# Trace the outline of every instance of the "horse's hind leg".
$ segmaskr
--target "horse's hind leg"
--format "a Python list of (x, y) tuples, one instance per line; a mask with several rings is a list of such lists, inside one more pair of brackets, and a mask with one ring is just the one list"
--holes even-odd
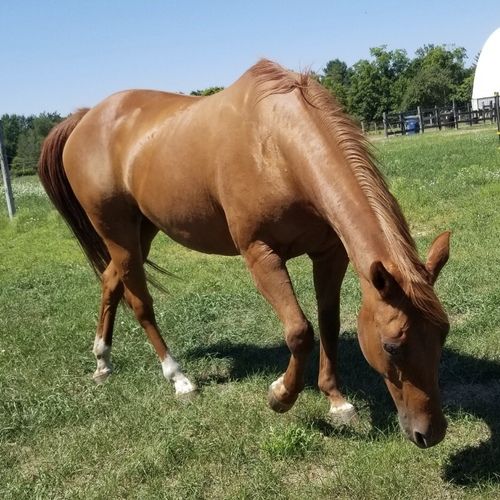
[[(113, 261), (111, 261), (101, 277), (102, 283), (102, 295), (97, 327), (93, 350), (95, 356), (97, 361), (97, 367), (93, 377), (96, 383), (103, 383), (112, 372), (111, 353), (113, 330), (117, 307), (124, 294), (124, 287)], [(149, 252), (151, 244), (158, 231), (158, 229), (151, 223), (147, 219), (143, 218), (140, 224), (140, 240), (142, 255), (145, 260)]]
[(314, 282), (318, 307), (318, 318), (320, 333), (320, 364), (318, 382), (319, 389), (328, 397), (330, 404), (330, 415), (333, 420), (340, 423), (348, 423), (356, 414), (354, 407), (345, 400), (338, 387), (337, 360), (337, 348), (340, 325), (340, 316), (339, 312), (341, 286), (348, 264), (348, 258), (344, 248), (340, 242), (335, 248), (321, 255), (311, 255), (313, 266)]
[(97, 367), (93, 377), (96, 383), (102, 383), (107, 379), (112, 370), (111, 359), (111, 351), (113, 328), (118, 304), (123, 295), (124, 289), (117, 270), (113, 262), (110, 262), (108, 266), (102, 275), (102, 296), (97, 328), (93, 351), (97, 361)]
[(244, 254), (245, 258), (258, 289), (273, 307), (284, 326), (286, 342), (290, 350), (291, 355), (288, 367), (284, 375), (271, 384), (269, 391), (269, 404), (272, 409), (278, 412), (285, 412), (292, 407), (304, 385), (304, 374), (307, 357), (313, 347), (314, 337), (312, 328), (303, 313), (296, 299), (287, 269), (283, 260), (267, 246), (262, 243), (256, 242)]
[(146, 279), (143, 265), (146, 255), (141, 247), (138, 227), (128, 228), (122, 219), (119, 229), (103, 237), (111, 256), (112, 262), (124, 287), (125, 296), (137, 319), (145, 331), (161, 361), (164, 376), (173, 383), (177, 394), (184, 394), (194, 391), (195, 387), (181, 371), (178, 364), (170, 354), (166, 345), (159, 331), (155, 318), (152, 298), (147, 288)]

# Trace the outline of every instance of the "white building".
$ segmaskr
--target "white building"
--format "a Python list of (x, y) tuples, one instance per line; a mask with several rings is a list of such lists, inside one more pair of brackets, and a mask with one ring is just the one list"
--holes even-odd
[(494, 96), (496, 92), (500, 93), (500, 27), (490, 35), (483, 47), (480, 54), (475, 73), (472, 96), (472, 106), (474, 110), (481, 109), (489, 105), (492, 100), (494, 103)]

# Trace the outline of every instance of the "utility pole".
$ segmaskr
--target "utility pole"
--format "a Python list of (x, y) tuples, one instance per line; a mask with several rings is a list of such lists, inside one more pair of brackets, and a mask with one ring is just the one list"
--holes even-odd
[(11, 220), (14, 216), (16, 211), (10, 178), (10, 173), (7, 158), (4, 147), (3, 142), (3, 131), (1, 121), (0, 123), (0, 166), (2, 173), (3, 182), (5, 189), (5, 193), (7, 205), (8, 213)]

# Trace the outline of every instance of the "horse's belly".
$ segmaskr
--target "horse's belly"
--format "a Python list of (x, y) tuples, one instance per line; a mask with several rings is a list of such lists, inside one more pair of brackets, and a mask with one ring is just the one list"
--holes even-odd
[(208, 208), (201, 213), (182, 210), (170, 209), (159, 215), (143, 208), (142, 211), (157, 227), (175, 241), (191, 249), (204, 253), (227, 255), (238, 255), (239, 252), (231, 236), (224, 214), (213, 208)]
[[(160, 227), (170, 238), (188, 248), (204, 253), (230, 256), (240, 254), (227, 229), (214, 222), (207, 220), (208, 221), (192, 224), (173, 227)], [(209, 229), (205, 228), (205, 224), (208, 225)], [(206, 234), (208, 230), (211, 234)]]

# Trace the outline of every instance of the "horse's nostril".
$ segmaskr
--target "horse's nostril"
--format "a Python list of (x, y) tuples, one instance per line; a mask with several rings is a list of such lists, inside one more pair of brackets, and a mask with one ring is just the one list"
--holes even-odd
[(422, 448), (427, 448), (428, 446), (426, 439), (424, 435), (416, 431), (414, 433), (414, 440), (417, 445)]

